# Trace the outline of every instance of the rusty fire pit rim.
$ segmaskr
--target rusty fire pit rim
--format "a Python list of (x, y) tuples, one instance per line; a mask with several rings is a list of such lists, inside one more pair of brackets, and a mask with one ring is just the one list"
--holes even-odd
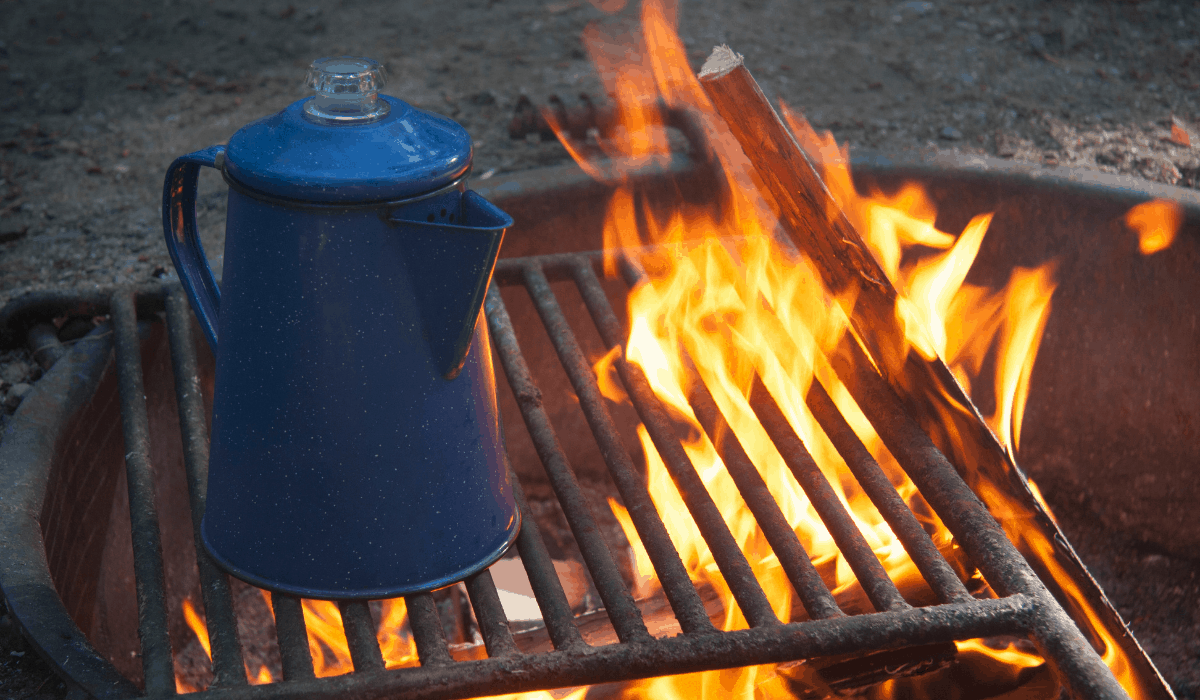
[[(996, 183), (1053, 188), (1090, 196), (1101, 195), (1130, 206), (1154, 199), (1163, 199), (1177, 203), (1183, 209), (1186, 223), (1200, 224), (1200, 191), (1152, 181), (1135, 176), (1104, 172), (1084, 167), (1053, 166), (964, 153), (942, 152), (931, 154), (912, 152), (890, 153), (868, 149), (851, 149), (850, 172), (860, 186), (864, 178), (910, 176), (913, 180), (927, 181), (933, 176), (985, 179)], [(498, 202), (513, 198), (533, 196), (566, 188), (613, 188), (616, 183), (596, 181), (574, 162), (501, 174), (485, 180), (471, 181), (471, 188), (486, 198)], [(676, 154), (669, 171), (682, 173), (701, 167), (701, 162)], [(637, 179), (662, 176), (664, 168), (649, 168), (643, 173), (638, 173)]]
[(1054, 166), (965, 153), (940, 152), (935, 154), (903, 153), (891, 154), (865, 149), (855, 149), (851, 154), (851, 174), (865, 176), (912, 174), (913, 179), (927, 180), (932, 176), (958, 175), (964, 178), (990, 179), (996, 182), (1049, 188), (1091, 196), (1102, 195), (1116, 201), (1132, 205), (1155, 199), (1169, 200), (1183, 208), (1187, 223), (1200, 223), (1200, 191), (1148, 180), (1136, 176), (1105, 172), (1086, 167)]
[[(933, 176), (988, 180), (996, 183), (1050, 188), (1092, 196), (1100, 195), (1130, 206), (1154, 199), (1164, 199), (1177, 203), (1183, 210), (1185, 224), (1200, 225), (1200, 191), (1151, 181), (1132, 176), (1104, 172), (1082, 167), (1051, 167), (987, 156), (944, 152), (931, 155), (908, 153), (891, 154), (869, 149), (852, 149), (850, 158), (851, 174), (859, 180), (888, 176), (927, 181)], [(90, 290), (51, 289), (28, 292), (8, 302), (0, 311), (0, 348), (10, 349), (23, 345), (28, 328), (50, 316), (80, 313), (106, 314), (112, 287), (100, 287)], [(614, 183), (596, 181), (575, 163), (558, 165), (500, 174), (485, 180), (472, 181), (470, 187), (482, 196), (496, 202), (576, 189), (613, 189)], [(668, 171), (682, 174), (700, 167), (700, 162), (677, 153), (668, 167), (650, 167), (634, 176), (633, 181), (658, 177)], [(151, 283), (137, 286), (138, 298), (160, 293), (161, 283)]]
[(50, 576), (40, 520), (53, 458), (72, 416), (91, 399), (109, 363), (114, 342), (110, 323), (100, 324), (70, 349), (33, 387), (7, 425), (0, 448), (0, 585), (10, 614), (29, 643), (69, 687), (99, 699), (135, 696), (138, 689), (96, 650), (69, 615)]

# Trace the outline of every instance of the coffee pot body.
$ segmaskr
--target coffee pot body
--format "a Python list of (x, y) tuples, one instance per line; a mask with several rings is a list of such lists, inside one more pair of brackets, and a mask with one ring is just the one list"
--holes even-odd
[[(457, 124), (381, 95), (386, 114), (356, 123), (322, 121), (305, 114), (306, 99), (239, 131), (228, 143), (179, 158), (169, 169), (164, 193), (164, 228), (176, 267), (217, 360), (206, 506), (201, 530), (204, 546), (221, 568), (254, 585), (303, 597), (333, 599), (385, 598), (438, 588), (471, 575), (494, 562), (514, 540), (520, 526), (498, 418), (491, 351), (481, 307), (510, 217), (464, 186), (470, 159), (469, 140)], [(194, 217), (196, 179), (201, 166), (217, 167), (230, 185), (222, 280), (216, 283), (196, 236)]]

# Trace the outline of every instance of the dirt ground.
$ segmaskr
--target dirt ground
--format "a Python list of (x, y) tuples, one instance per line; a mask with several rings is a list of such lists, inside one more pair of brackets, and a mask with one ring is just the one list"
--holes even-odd
[[(366, 55), (384, 62), (391, 80), (385, 92), (460, 121), (475, 139), (475, 177), (561, 163), (568, 157), (559, 143), (531, 134), (511, 139), (508, 126), (523, 96), (537, 106), (558, 95), (567, 106), (607, 100), (579, 37), (591, 21), (635, 27), (639, 3), (620, 0), (443, 0), (439, 3), (329, 0), (0, 0), (0, 304), (34, 289), (104, 286), (170, 275), (171, 264), (162, 240), (160, 205), (163, 172), (174, 157), (228, 139), (240, 126), (304, 96), (303, 70), (314, 57), (344, 54)], [(679, 6), (679, 32), (697, 69), (714, 44), (727, 43), (742, 55), (769, 95), (783, 99), (843, 142), (884, 152), (961, 150), (1051, 165), (1083, 166), (1192, 188), (1200, 182), (1200, 88), (1200, 2), (935, 1), (815, 0), (699, 0)], [(1132, 581), (1143, 566), (1165, 567), (1195, 614), (1197, 564), (1137, 550), (1137, 543), (1114, 543), (1116, 564), (1097, 564), (1097, 573), (1120, 609), (1136, 617), (1148, 604)], [(0, 619), (0, 698), (60, 695), (56, 681), (13, 671), (37, 663)], [(1171, 653), (1150, 649), (1181, 698), (1200, 693), (1200, 647), (1179, 648), (1183, 638), (1168, 640)], [(211, 173), (202, 180), (199, 217), (210, 257), (220, 266), (225, 186)], [(10, 413), (39, 371), (21, 350), (0, 357), (0, 402)], [(610, 15), (594, 5), (621, 8)]]

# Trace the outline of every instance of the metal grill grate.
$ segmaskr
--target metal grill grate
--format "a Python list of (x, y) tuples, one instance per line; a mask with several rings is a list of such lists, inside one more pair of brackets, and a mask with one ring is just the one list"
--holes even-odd
[[(458, 662), (452, 658), (430, 593), (405, 598), (420, 667), (385, 670), (367, 602), (339, 603), (355, 672), (341, 677), (315, 679), (299, 599), (272, 596), (284, 680), (254, 687), (247, 683), (228, 579), (197, 545), (200, 580), (212, 650), (214, 681), (203, 698), (456, 698), (598, 683), (1001, 635), (1025, 635), (1035, 642), (1070, 695), (1093, 698), (1125, 697), (1111, 674), (947, 460), (901, 408), (897, 399), (855, 345), (835, 368), (887, 446), (1000, 598), (974, 600), (820, 385), (815, 380), (807, 401), (815, 417), (924, 576), (940, 603), (916, 609), (905, 602), (778, 407), (760, 384), (750, 402), (786, 463), (813, 504), (877, 612), (850, 616), (841, 611), (783, 514), (701, 382), (689, 399), (707, 434), (724, 433), (718, 444), (733, 480), (771, 546), (810, 619), (782, 624), (713, 502), (640, 368), (618, 357), (615, 368), (750, 628), (726, 633), (715, 628), (620, 437), (589, 365), (550, 286), (555, 281), (573, 282), (606, 346), (623, 345), (626, 335), (596, 275), (599, 252), (500, 260), (486, 303), (486, 317), (503, 371), (619, 642), (596, 647), (585, 642), (518, 483), (515, 490), (525, 525), (516, 543), (554, 649), (543, 653), (523, 653), (514, 640), (489, 571), (465, 581), (488, 658)], [(208, 444), (189, 309), (181, 288), (154, 290), (122, 290), (94, 303), (96, 312), (111, 311), (124, 431), (146, 695), (175, 694), (157, 516), (149, 456), (149, 431), (137, 330), (137, 311), (166, 310), (194, 529), (204, 510)], [(658, 640), (652, 636), (599, 531), (546, 412), (497, 286), (522, 285), (532, 299), (683, 633)], [(627, 284), (635, 283), (639, 272), (628, 261), (621, 267)], [(69, 674), (63, 651), (45, 650)], [(130, 696), (128, 684), (107, 694)]]

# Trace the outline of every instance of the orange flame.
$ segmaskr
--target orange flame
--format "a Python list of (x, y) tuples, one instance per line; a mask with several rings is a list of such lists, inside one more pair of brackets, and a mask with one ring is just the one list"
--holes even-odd
[(353, 667), (339, 609), (336, 604), (329, 601), (310, 600), (304, 599), (301, 604), (308, 637), (310, 654), (313, 662), (314, 673), (318, 678), (345, 674), (352, 671)]
[[(185, 622), (196, 637), (210, 663), (212, 659), (210, 639), (208, 634), (206, 622), (197, 612), (189, 599), (184, 599), (182, 606)], [(252, 673), (248, 665), (245, 670), (250, 683), (255, 685), (273, 682), (273, 677), (269, 669), (264, 665), (260, 665), (257, 673)], [(177, 692), (182, 693), (197, 692), (199, 689), (192, 686), (177, 675), (176, 680)], [(262, 591), (264, 598), (270, 607), (269, 595), (266, 591)]]
[[(354, 669), (338, 606), (334, 602), (304, 599), (301, 603), (315, 675), (319, 677), (342, 675)], [(403, 598), (381, 600), (381, 614), (376, 634), (386, 668), (390, 669), (416, 665), (418, 661), (415, 645), (407, 624), (406, 606)], [(206, 628), (190, 603), (185, 600), (184, 607), (185, 618), (211, 659)], [(254, 673), (247, 666), (247, 677), (252, 685), (271, 683), (276, 679), (264, 664)], [(270, 592), (260, 589), (263, 600), (274, 618)]]
[(250, 678), (250, 683), (253, 685), (259, 685), (272, 683), (274, 679), (268, 668), (265, 665), (260, 667), (258, 673), (254, 676)]
[(594, 363), (593, 368), (597, 377), (598, 387), (603, 396), (617, 403), (626, 402), (628, 397), (616, 378), (614, 363), (621, 355), (622, 347), (614, 346), (602, 357)]
[(640, 599), (648, 597), (653, 594), (656, 583), (656, 575), (647, 551), (637, 535), (632, 520), (626, 508), (610, 496), (608, 503), (619, 524), (629, 541), (634, 565), (635, 581), (634, 596)]
[(1139, 250), (1144, 255), (1150, 255), (1166, 249), (1172, 244), (1183, 220), (1183, 212), (1178, 204), (1165, 200), (1153, 200), (1135, 206), (1128, 211), (1124, 219), (1125, 224), (1137, 233), (1139, 240)]
[[(749, 388), (757, 375), (775, 399), (901, 590), (921, 580), (907, 554), (863, 493), (803, 401), (812, 380), (819, 380), (916, 513), (931, 513), (824, 359), (849, 327), (810, 266), (775, 242), (775, 221), (749, 181), (750, 167), (710, 105), (686, 59), (667, 0), (645, 0), (640, 37), (590, 26), (583, 36), (615, 106), (619, 125), (600, 147), (603, 158), (585, 154), (551, 118), (561, 142), (588, 173), (616, 184), (604, 225), (606, 272), (614, 274), (617, 250), (658, 244), (644, 253), (633, 253), (647, 276), (628, 296), (630, 328), (624, 359), (640, 365), (658, 398), (693, 429), (685, 448), (782, 620), (790, 619), (792, 589), (707, 435), (696, 420), (687, 397), (699, 381), (707, 388), (818, 568), (831, 573), (835, 596), (855, 585), (854, 576), (747, 404)], [(987, 423), (1011, 454), (1016, 454), (1034, 360), (1051, 309), (1055, 264), (1015, 270), (1002, 290), (977, 286), (966, 282), (993, 215), (981, 212), (957, 235), (936, 228), (936, 206), (920, 186), (910, 183), (894, 193), (857, 193), (850, 175), (848, 152), (827, 133), (817, 134), (802, 117), (781, 104), (781, 110), (795, 136), (819, 170), (836, 203), (826, 214), (845, 215), (862, 235), (900, 295), (896, 311), (911, 347), (927, 359), (942, 358), (965, 388), (994, 407)], [(662, 106), (689, 109), (704, 125), (712, 152), (728, 182), (727, 200), (709, 206), (679, 202), (667, 210), (649, 207), (626, 177), (633, 169), (669, 158)], [(726, 630), (747, 625), (645, 429), (639, 428), (651, 496), (684, 563), (696, 581), (707, 583), (722, 595)], [(630, 697), (722, 697), (737, 693), (769, 696), (779, 688), (767, 666), (645, 681), (628, 690)], [(609, 505), (631, 544), (639, 596), (649, 595), (659, 584), (624, 507), (612, 500)], [(1178, 223), (1160, 206), (1153, 216), (1131, 213), (1128, 224), (1165, 248)], [(1014, 648), (998, 650), (973, 640), (958, 647), (1020, 668), (1043, 663), (1040, 657)], [(626, 400), (611, 378), (612, 351), (595, 365), (604, 395), (615, 401)], [(1105, 659), (1128, 689), (1133, 687), (1115, 644), (1108, 640)], [(936, 544), (948, 547), (951, 537), (935, 516), (926, 516)]]
[[(191, 601), (185, 598), (182, 605), (185, 622), (196, 637), (204, 652), (211, 664), (211, 651), (210, 642), (206, 625), (202, 618), (197, 613)], [(194, 687), (183, 679), (176, 670), (175, 678), (176, 692), (181, 694), (198, 692), (201, 688)]]
[(406, 605), (403, 598), (383, 600), (381, 620), (377, 632), (377, 638), (385, 663), (387, 669), (411, 666), (419, 662), (414, 640), (408, 629)]
[[(303, 600), (302, 605), (308, 633), (310, 651), (314, 664), (314, 672), (317, 677), (341, 675), (353, 671), (353, 664), (342, 624), (342, 618), (337, 605), (329, 601)], [(402, 598), (382, 601), (382, 616), (376, 634), (387, 669), (414, 665), (418, 660), (415, 643), (407, 629), (406, 605)]]
[(211, 661), (212, 658), (210, 640), (205, 622), (200, 619), (189, 599), (184, 599), (182, 606), (186, 623), (195, 635), (205, 653)]
[[(896, 315), (902, 320), (908, 342), (926, 359), (942, 358), (968, 392), (981, 376), (986, 358), (993, 353), (997, 364), (994, 377), (995, 412), (986, 420), (1002, 443), (1015, 455), (1034, 360), (1050, 310), (1050, 300), (1055, 287), (1053, 262), (1033, 270), (1015, 269), (1006, 287), (999, 291), (964, 283), (992, 219), (991, 213), (974, 216), (957, 238), (934, 227), (936, 208), (919, 185), (907, 184), (894, 196), (872, 191), (866, 198), (858, 194), (850, 178), (848, 151), (837, 146), (830, 133), (817, 134), (805, 119), (783, 104), (781, 111), (791, 130), (819, 169), (836, 203), (862, 235), (900, 295)], [(918, 255), (918, 261), (901, 270), (900, 259), (911, 250)], [(921, 249), (946, 249), (943, 253), (920, 256)]]
[(1041, 656), (1019, 648), (1011, 643), (999, 649), (989, 645), (978, 639), (955, 642), (958, 652), (974, 652), (1003, 662), (1009, 665), (1024, 668), (1030, 668), (1042, 665), (1044, 661)]
[(488, 696), (493, 700), (584, 700), (587, 694), (587, 687), (581, 687), (573, 690), (565, 695), (558, 695), (562, 691), (557, 691), (553, 694), (547, 691), (533, 691), (529, 692), (494, 696)]
[(196, 688), (187, 683), (177, 674), (175, 680), (176, 690), (178, 694), (184, 694), (198, 692), (199, 689)]

